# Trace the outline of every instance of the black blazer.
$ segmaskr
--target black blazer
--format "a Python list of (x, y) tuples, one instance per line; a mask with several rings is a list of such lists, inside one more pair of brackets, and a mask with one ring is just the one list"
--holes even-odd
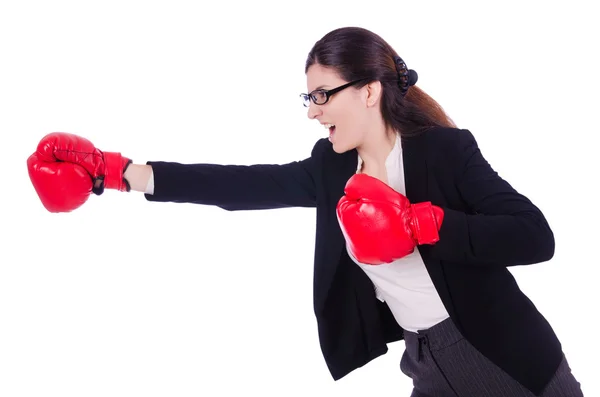
[[(554, 253), (554, 235), (540, 210), (499, 176), (484, 159), (473, 136), (467, 129), (433, 128), (414, 137), (403, 138), (402, 145), (407, 198), (414, 203), (428, 201), (443, 208), (445, 215), (437, 245), (418, 247), (433, 282), (451, 318), (467, 340), (493, 362), (535, 394), (539, 394), (551, 378), (562, 358), (562, 348), (550, 325), (521, 291), (507, 267), (537, 263), (551, 259)], [(153, 168), (155, 183), (154, 195), (144, 195), (149, 201), (194, 203), (217, 206), (228, 211), (270, 209), (292, 207), (315, 207), (317, 220), (314, 265), (314, 308), (323, 355), (333, 378), (337, 380), (387, 351), (387, 343), (403, 339), (403, 333), (386, 304), (376, 299), (372, 282), (348, 257), (335, 211), (337, 202), (344, 193), (344, 185), (357, 168), (357, 151), (352, 150), (342, 154), (335, 153), (328, 139), (321, 139), (315, 145), (309, 158), (281, 165), (270, 164), (250, 165), (182, 164), (170, 162), (148, 162)]]

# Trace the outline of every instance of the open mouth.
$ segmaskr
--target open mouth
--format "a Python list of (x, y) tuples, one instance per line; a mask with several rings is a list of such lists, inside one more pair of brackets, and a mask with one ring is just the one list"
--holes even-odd
[(330, 138), (332, 135), (333, 137), (334, 131), (335, 133), (336, 126), (332, 124), (325, 124), (324, 127), (328, 129)]

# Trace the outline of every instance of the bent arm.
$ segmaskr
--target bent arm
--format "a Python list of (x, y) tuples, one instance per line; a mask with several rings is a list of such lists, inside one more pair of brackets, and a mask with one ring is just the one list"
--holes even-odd
[(462, 197), (474, 214), (468, 214), (444, 207), (445, 216), (440, 231), (440, 239), (431, 252), (437, 259), (480, 265), (489, 265), (510, 266), (531, 264), (549, 260), (553, 257), (555, 246), (554, 235), (543, 214), (532, 202), (513, 188), (495, 172), (481, 154), (475, 139), (469, 131), (462, 129), (456, 140), (457, 144), (454, 149), (456, 164), (460, 165), (456, 179), (457, 187)]

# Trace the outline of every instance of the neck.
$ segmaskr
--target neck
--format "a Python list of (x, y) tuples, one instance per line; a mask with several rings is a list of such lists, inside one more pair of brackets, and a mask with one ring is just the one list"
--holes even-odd
[(397, 134), (393, 131), (384, 130), (378, 134), (369, 134), (370, 139), (357, 148), (358, 153), (363, 163), (363, 169), (367, 166), (372, 170), (376, 171), (385, 169), (385, 163), (396, 142)]

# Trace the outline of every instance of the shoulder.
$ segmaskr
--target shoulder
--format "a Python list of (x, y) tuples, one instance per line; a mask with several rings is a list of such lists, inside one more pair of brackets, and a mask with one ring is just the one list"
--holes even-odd
[(315, 144), (311, 152), (311, 158), (320, 161), (328, 163), (335, 163), (344, 164), (349, 161), (357, 161), (358, 155), (356, 149), (349, 150), (343, 153), (338, 153), (333, 150), (333, 145), (328, 138), (320, 138)]
[(438, 160), (443, 159), (455, 163), (460, 163), (465, 161), (474, 154), (479, 151), (477, 140), (470, 130), (461, 128), (437, 127), (423, 131), (416, 137), (420, 142), (421, 150), (427, 153), (429, 158)]
[(461, 147), (477, 145), (476, 139), (470, 130), (461, 128), (443, 127), (435, 127), (423, 131), (420, 135), (426, 145), (435, 148), (442, 148)]
[(314, 145), (311, 152), (311, 157), (319, 157), (325, 152), (328, 150), (332, 150), (332, 145), (330, 141), (326, 138), (322, 138), (318, 140), (317, 141)]

